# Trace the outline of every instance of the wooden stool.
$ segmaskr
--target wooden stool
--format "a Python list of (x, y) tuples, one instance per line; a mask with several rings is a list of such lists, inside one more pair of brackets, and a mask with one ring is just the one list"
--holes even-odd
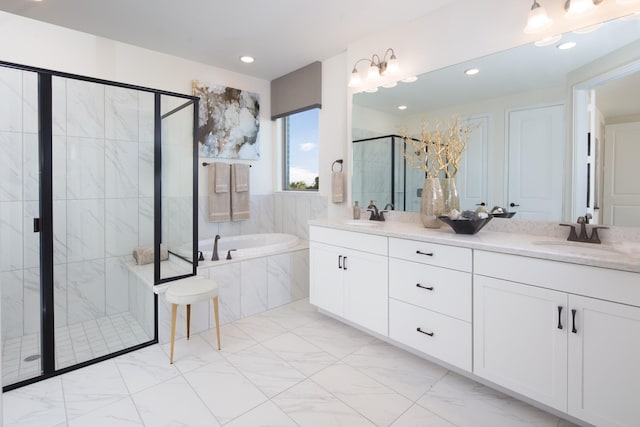
[(196, 276), (178, 280), (172, 283), (165, 292), (166, 301), (172, 304), (172, 308), (170, 356), (170, 363), (173, 363), (175, 332), (177, 309), (178, 305), (187, 305), (187, 340), (190, 336), (190, 324), (191, 304), (206, 300), (212, 298), (216, 325), (216, 330), (218, 349), (220, 351), (220, 337), (218, 299), (218, 286), (215, 281)]

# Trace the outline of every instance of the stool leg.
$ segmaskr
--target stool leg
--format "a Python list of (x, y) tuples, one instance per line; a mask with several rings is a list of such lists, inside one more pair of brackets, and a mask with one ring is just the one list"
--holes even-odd
[(190, 336), (190, 325), (191, 309), (191, 305), (189, 304), (187, 304), (187, 340), (189, 340)]
[(177, 312), (177, 304), (172, 304), (172, 318), (171, 325), (170, 346), (170, 364), (173, 364), (174, 346), (175, 335), (175, 331)]
[(215, 296), (213, 299), (214, 313), (216, 325), (216, 330), (218, 349), (219, 350), (221, 349), (220, 340), (220, 330), (219, 317), (218, 296)]

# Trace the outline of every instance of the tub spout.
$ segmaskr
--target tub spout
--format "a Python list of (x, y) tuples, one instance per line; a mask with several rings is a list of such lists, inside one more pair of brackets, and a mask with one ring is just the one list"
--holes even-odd
[(211, 261), (217, 261), (219, 260), (218, 251), (218, 240), (221, 238), (220, 235), (216, 235), (214, 241), (214, 243), (212, 253)]

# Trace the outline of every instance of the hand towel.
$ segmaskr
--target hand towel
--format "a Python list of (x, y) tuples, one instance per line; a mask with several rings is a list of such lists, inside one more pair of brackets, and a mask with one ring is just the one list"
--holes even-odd
[(231, 215), (233, 221), (244, 220), (249, 219), (250, 215), (249, 202), (250, 198), (249, 187), (249, 165), (243, 164), (231, 164)]
[(344, 202), (344, 173), (341, 171), (332, 171), (332, 180), (331, 184), (332, 192), (332, 203), (340, 203)]
[[(133, 251), (133, 257), (136, 262), (136, 264), (141, 265), (152, 263), (154, 262), (154, 246), (142, 246), (140, 247), (136, 247)], [(167, 246), (164, 244), (160, 244), (160, 260), (162, 261), (167, 260), (169, 256)]]
[(230, 168), (228, 164), (219, 162), (215, 162), (208, 165), (208, 187), (209, 209), (209, 222), (220, 222), (229, 221), (231, 217), (230, 212), (231, 203), (229, 187)]

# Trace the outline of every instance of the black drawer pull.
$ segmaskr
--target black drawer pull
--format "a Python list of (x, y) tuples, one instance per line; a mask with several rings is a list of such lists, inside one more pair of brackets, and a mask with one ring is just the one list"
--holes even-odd
[(558, 323), (557, 328), (561, 330), (563, 329), (563, 326), (561, 322), (561, 313), (563, 308), (562, 306), (558, 306)]
[(343, 259), (343, 269), (346, 270), (347, 270), (347, 256), (344, 256)]
[(344, 268), (342, 266), (342, 260), (343, 256), (341, 255), (339, 255), (338, 260), (338, 268), (340, 269)]
[(416, 287), (427, 290), (432, 291), (434, 290), (434, 287), (432, 286), (428, 287), (422, 286), (422, 285), (418, 283), (417, 285), (416, 283)]
[(573, 309), (571, 310), (572, 314), (572, 333), (577, 333), (576, 324), (576, 309)]
[(432, 337), (434, 336), (434, 332), (427, 332), (423, 331), (419, 326), (416, 330), (421, 333), (429, 336)]
[(417, 254), (429, 256), (434, 256), (434, 254), (432, 252), (430, 253), (423, 252), (419, 250), (417, 250), (416, 253)]

